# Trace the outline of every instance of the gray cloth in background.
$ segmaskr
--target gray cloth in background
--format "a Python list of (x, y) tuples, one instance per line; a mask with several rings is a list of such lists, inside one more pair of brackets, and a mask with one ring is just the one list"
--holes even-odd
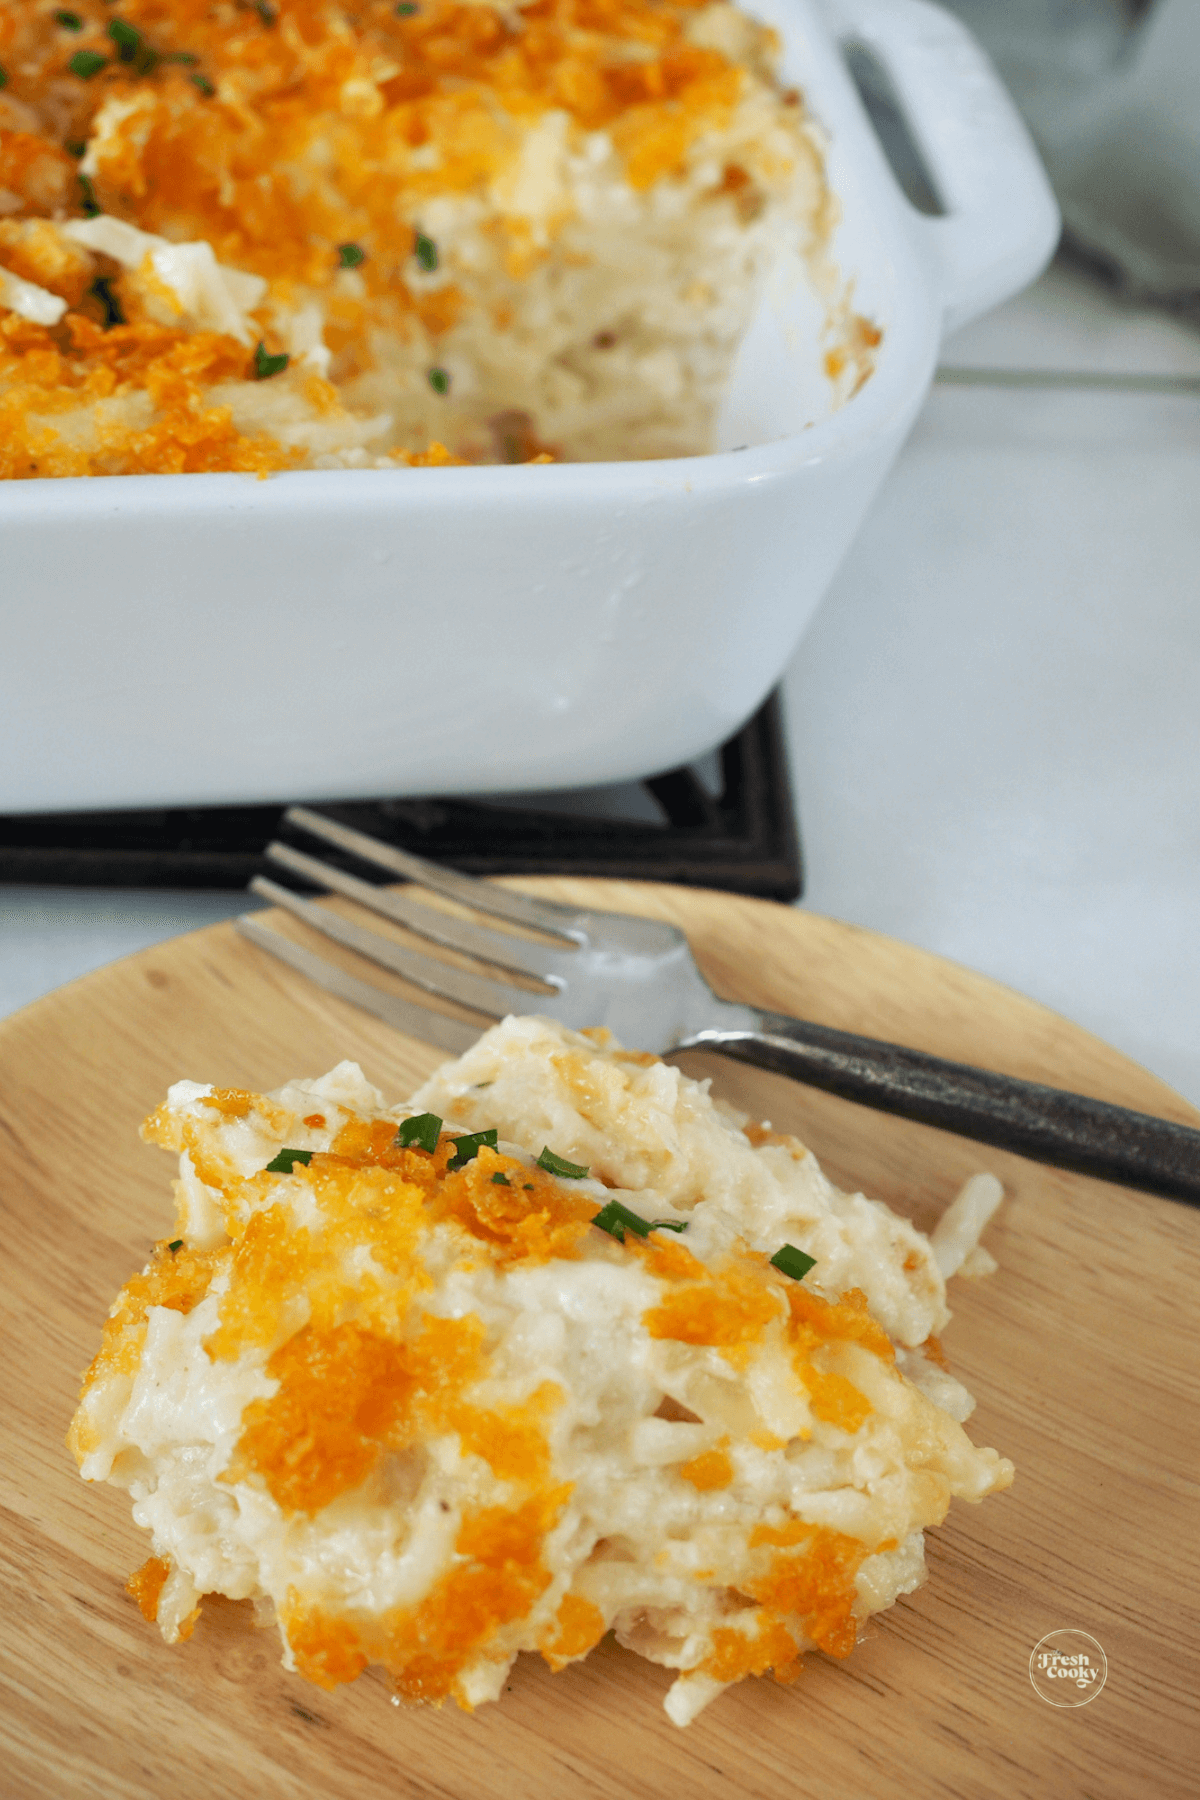
[(1029, 122), (1055, 186), (1064, 217), (1066, 247), (1098, 264), (1132, 294), (1161, 301), (1200, 317), (1200, 0), (1004, 0), (941, 0), (964, 20), (991, 54)]

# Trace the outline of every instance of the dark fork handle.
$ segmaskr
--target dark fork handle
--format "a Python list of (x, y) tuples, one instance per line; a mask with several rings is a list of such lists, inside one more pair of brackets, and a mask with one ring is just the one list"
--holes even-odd
[(1200, 1206), (1200, 1130), (1058, 1089), (939, 1058), (905, 1047), (765, 1012), (758, 1031), (712, 1028), (689, 1037), (684, 1047), (710, 1049), (869, 1106), (1026, 1156), (1036, 1161)]

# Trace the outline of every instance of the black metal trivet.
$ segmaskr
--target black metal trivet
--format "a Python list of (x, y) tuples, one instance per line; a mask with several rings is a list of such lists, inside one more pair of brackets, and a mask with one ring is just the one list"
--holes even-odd
[[(773, 694), (751, 721), (716, 754), (715, 783), (687, 766), (642, 781), (633, 791), (643, 817), (620, 816), (622, 790), (587, 790), (571, 795), (318, 802), (319, 810), (380, 838), (473, 874), (566, 873), (624, 879), (654, 879), (792, 901), (802, 892), (802, 866), (777, 694)], [(72, 886), (240, 889), (265, 866), (261, 851), (279, 831), (282, 804), (66, 814), (0, 816), (0, 882)]]

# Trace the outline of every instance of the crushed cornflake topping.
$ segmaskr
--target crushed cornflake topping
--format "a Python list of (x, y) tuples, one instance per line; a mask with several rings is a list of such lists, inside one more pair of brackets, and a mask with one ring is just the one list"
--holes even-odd
[[(327, 0), (213, 6), (206, 0), (124, 0), (118, 18), (100, 7), (49, 9), (43, 0), (7, 0), (0, 32), (0, 477), (405, 465), (496, 459), (487, 422), (513, 410), (511, 394), (480, 398), (479, 345), (508, 330), (569, 222), (603, 190), (617, 208), (665, 183), (686, 183), (697, 218), (734, 219), (749, 232), (772, 196), (792, 207), (796, 232), (819, 236), (831, 217), (816, 132), (775, 81), (775, 36), (730, 6), (694, 0), (440, 0), (349, 7)], [(666, 406), (682, 381), (669, 345), (626, 351), (629, 394)], [(120, 322), (131, 332), (157, 332), (154, 355), (128, 355), (129, 338), (96, 346), (85, 329)], [(255, 388), (255, 345), (292, 360), (278, 386)], [(703, 279), (685, 282), (685, 312), (731, 305)], [(558, 454), (532, 430), (503, 438), (529, 462)], [(551, 386), (570, 419), (579, 377), (559, 372)], [(467, 447), (451, 456), (432, 439), (442, 414)], [(639, 226), (666, 259), (652, 205)], [(618, 344), (606, 312), (586, 340)], [(568, 247), (562, 268), (582, 268), (591, 253)], [(751, 264), (736, 279), (750, 293)]]

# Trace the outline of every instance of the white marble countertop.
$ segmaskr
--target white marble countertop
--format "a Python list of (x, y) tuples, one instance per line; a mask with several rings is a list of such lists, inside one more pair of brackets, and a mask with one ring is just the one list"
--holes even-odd
[[(807, 871), (805, 905), (921, 945), (989, 973), (1101, 1034), (1200, 1104), (1200, 426), (1197, 394), (1061, 392), (968, 385), (936, 388), (860, 539), (794, 659), (786, 680), (790, 740)], [(948, 344), (944, 364), (961, 369), (1039, 368), (1200, 376), (1200, 335), (1154, 312), (1121, 305), (1081, 276), (1057, 267), (1032, 291)], [(111, 959), (241, 910), (240, 895), (35, 889), (0, 886), (0, 1015)]]

